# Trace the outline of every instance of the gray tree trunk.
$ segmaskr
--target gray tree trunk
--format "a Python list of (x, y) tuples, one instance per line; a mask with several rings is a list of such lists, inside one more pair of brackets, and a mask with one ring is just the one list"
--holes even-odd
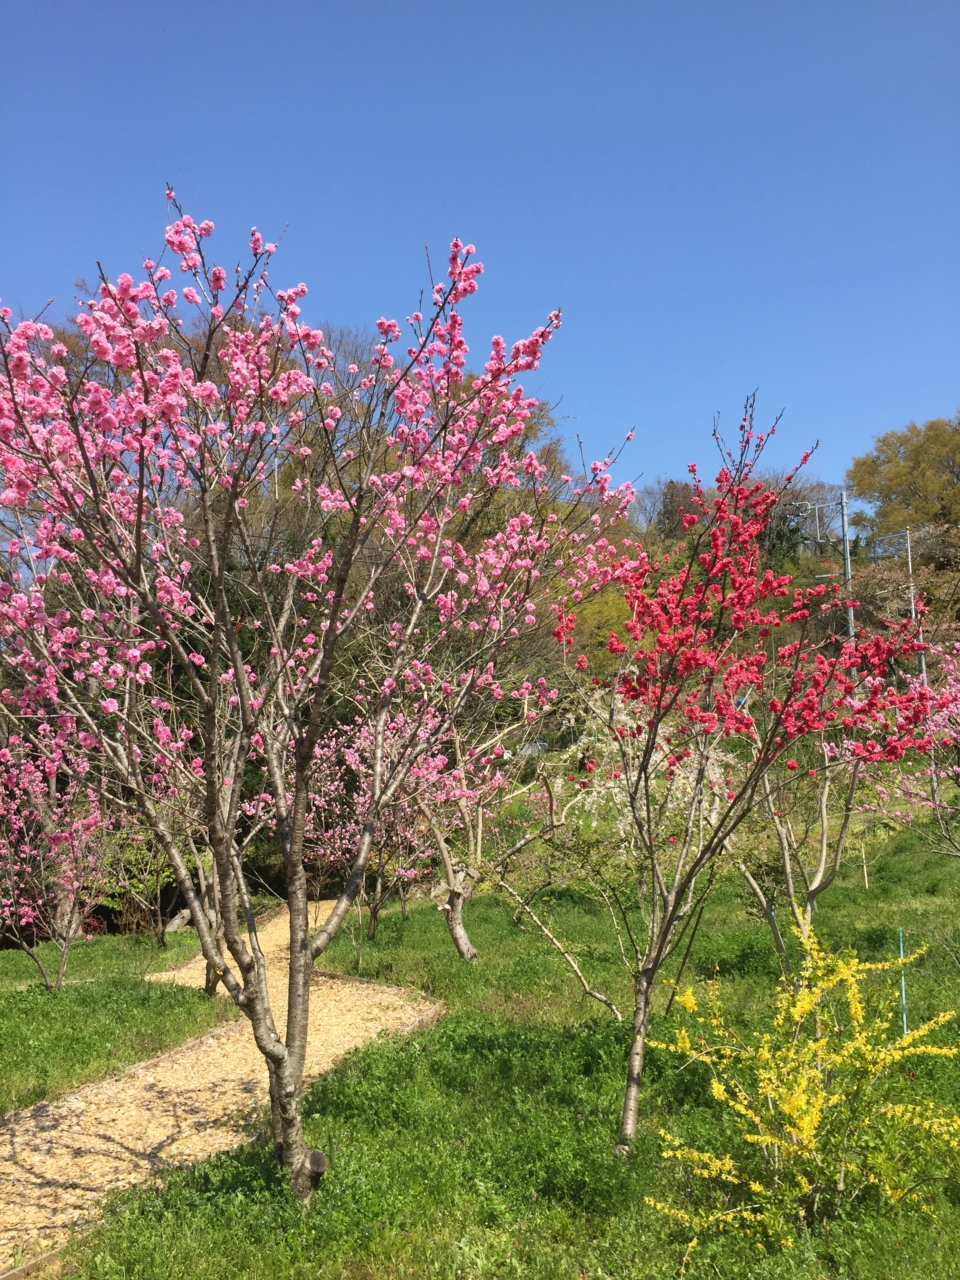
[(475, 960), (478, 954), (467, 933), (462, 918), (463, 903), (465, 895), (457, 889), (451, 889), (444, 908), (447, 919), (447, 923), (450, 934), (458, 953), (462, 959), (469, 961)]
[(368, 941), (375, 941), (380, 911), (383, 904), (383, 879), (382, 870), (377, 871), (374, 896), (369, 905), (369, 915), (367, 937)]
[(645, 967), (635, 980), (633, 1035), (628, 1060), (627, 1080), (618, 1145), (618, 1151), (625, 1152), (629, 1150), (636, 1138), (639, 1110), (640, 1088), (644, 1065), (645, 1045), (649, 1026), (650, 1004), (655, 973)]

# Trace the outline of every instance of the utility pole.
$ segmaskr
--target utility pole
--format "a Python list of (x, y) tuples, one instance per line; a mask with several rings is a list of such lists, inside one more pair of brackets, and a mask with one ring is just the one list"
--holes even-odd
[[(911, 618), (915, 624), (917, 620), (917, 615), (913, 574), (911, 540), (910, 528), (906, 528), (906, 545), (909, 595)], [(925, 686), (927, 683), (927, 678), (925, 654), (922, 649), (919, 656), (920, 675)], [(918, 638), (922, 643), (923, 637), (921, 627), (918, 631)]]
[(852, 642), (855, 638), (855, 630), (854, 613), (852, 601), (852, 576), (848, 529), (847, 504), (845, 491), (841, 491), (840, 502), (844, 573), (844, 580), (846, 593), (847, 631), (848, 637)]
[[(906, 530), (906, 545), (908, 576), (908, 583), (911, 619), (915, 624), (917, 620), (917, 614), (913, 574), (911, 536), (909, 526)], [(939, 804), (939, 792), (934, 751), (930, 752), (931, 799), (935, 809)], [(925, 657), (925, 653), (922, 648), (919, 654), (919, 664), (921, 680), (926, 687), (928, 682)], [(922, 626), (917, 633), (919, 641), (923, 642)]]

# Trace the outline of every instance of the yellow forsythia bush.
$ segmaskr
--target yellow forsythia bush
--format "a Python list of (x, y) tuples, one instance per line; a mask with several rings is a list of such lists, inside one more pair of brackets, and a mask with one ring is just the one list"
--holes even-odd
[(708, 1010), (700, 1017), (691, 990), (676, 1001), (688, 1012), (670, 1044), (657, 1044), (691, 1061), (706, 1061), (712, 1069), (712, 1095), (730, 1109), (754, 1158), (697, 1150), (664, 1132), (663, 1157), (681, 1162), (694, 1175), (717, 1185), (716, 1208), (697, 1215), (648, 1199), (649, 1203), (699, 1233), (710, 1228), (733, 1228), (766, 1241), (791, 1245), (796, 1230), (830, 1218), (868, 1199), (892, 1202), (908, 1199), (929, 1210), (931, 1189), (944, 1177), (960, 1172), (960, 1117), (914, 1095), (903, 1063), (919, 1057), (955, 1057), (959, 1049), (928, 1043), (931, 1033), (951, 1020), (954, 1013), (944, 1013), (905, 1035), (892, 1032), (890, 1008), (870, 1011), (864, 988), (869, 975), (899, 969), (900, 961), (872, 964), (826, 951), (813, 936), (801, 940), (804, 955), (798, 976), (782, 980), (771, 1028), (744, 1041), (726, 1022), (714, 981)]

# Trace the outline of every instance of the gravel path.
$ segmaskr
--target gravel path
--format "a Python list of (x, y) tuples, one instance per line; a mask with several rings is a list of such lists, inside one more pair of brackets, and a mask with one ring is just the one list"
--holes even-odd
[[(40, 1104), (6, 1118), (0, 1138), (0, 1273), (64, 1243), (73, 1231), (95, 1222), (99, 1199), (107, 1192), (144, 1182), (165, 1166), (196, 1161), (249, 1139), (251, 1122), (267, 1099), (266, 1071), (245, 1018), (115, 1076), (87, 1086), (57, 1102)], [(382, 1032), (408, 1031), (436, 1017), (440, 1006), (406, 990), (315, 975), (312, 988), (306, 1074), (313, 1077), (332, 1068), (343, 1055)], [(268, 962), (268, 982), (275, 1016), (282, 1027), (286, 1008), (283, 961), (287, 950), (287, 918), (283, 913), (260, 930), (261, 945)], [(201, 958), (171, 972), (151, 976), (157, 980), (203, 986), (205, 968)]]

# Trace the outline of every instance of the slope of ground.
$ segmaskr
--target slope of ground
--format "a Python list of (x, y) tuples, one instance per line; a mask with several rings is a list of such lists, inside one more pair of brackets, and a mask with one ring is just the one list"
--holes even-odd
[[(58, 1245), (97, 1217), (99, 1202), (106, 1193), (147, 1180), (164, 1167), (196, 1161), (245, 1141), (267, 1096), (266, 1072), (245, 1019), (221, 1026), (206, 1035), (115, 1077), (93, 1083), (58, 1102), (46, 1102), (6, 1118), (0, 1140), (0, 1271)], [(405, 1030), (436, 1011), (437, 1003), (403, 990), (316, 976), (313, 985), (306, 1073), (312, 1077), (328, 1070), (346, 1053), (381, 1032)], [(275, 1015), (282, 1026), (286, 1008), (283, 961), (287, 950), (287, 919), (281, 914), (261, 930), (261, 942), (268, 964), (268, 981)], [(151, 976), (157, 980), (202, 987), (205, 964), (197, 958), (176, 970)]]
[[(703, 1064), (679, 1068), (673, 1056), (651, 1050), (637, 1149), (628, 1161), (614, 1153), (630, 1029), (585, 998), (546, 940), (511, 924), (512, 907), (482, 897), (469, 902), (464, 916), (480, 960), (468, 965), (455, 958), (441, 915), (427, 905), (385, 914), (375, 944), (360, 946), (360, 931), (337, 939), (324, 964), (385, 981), (414, 984), (449, 1010), (441, 1023), (412, 1036), (369, 1042), (312, 1085), (305, 1106), (309, 1141), (330, 1153), (331, 1164), (306, 1215), (292, 1202), (267, 1144), (252, 1144), (164, 1174), (153, 1185), (121, 1194), (106, 1207), (103, 1225), (68, 1250), (64, 1261), (76, 1280), (410, 1280), (434, 1276), (462, 1280), (676, 1280), (691, 1235), (646, 1200), (693, 1207), (709, 1203), (709, 1188), (660, 1156), (663, 1128), (700, 1147), (749, 1154), (711, 1094)], [(818, 910), (819, 929), (833, 947), (853, 946), (865, 960), (895, 957), (900, 926), (910, 950), (925, 942), (930, 949), (907, 973), (910, 1026), (940, 1010), (960, 1007), (960, 863), (930, 854), (909, 840), (872, 853), (866, 888), (858, 853)], [(795, 1248), (768, 1252), (735, 1235), (705, 1236), (689, 1258), (686, 1280), (903, 1280), (960, 1274), (960, 1179), (937, 1182), (937, 1221), (911, 1207), (865, 1205), (798, 1238)], [(721, 998), (744, 1035), (766, 1024), (774, 996), (777, 966), (764, 924), (748, 913), (736, 878), (718, 885), (682, 979), (705, 1000), (718, 973)], [(593, 982), (626, 1010), (629, 992), (603, 908), (562, 892), (540, 903)], [(960, 1109), (960, 1075), (954, 1062), (941, 1060), (916, 1071), (916, 1089), (953, 1109)], [(899, 1018), (899, 981), (895, 972), (881, 982)], [(658, 994), (654, 1034), (663, 1035), (667, 987)]]

